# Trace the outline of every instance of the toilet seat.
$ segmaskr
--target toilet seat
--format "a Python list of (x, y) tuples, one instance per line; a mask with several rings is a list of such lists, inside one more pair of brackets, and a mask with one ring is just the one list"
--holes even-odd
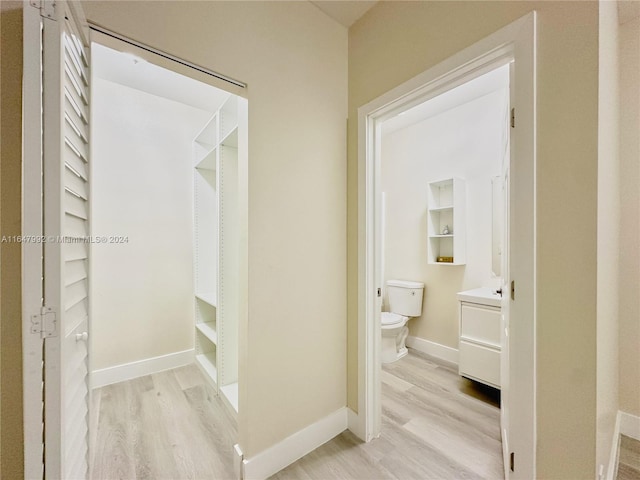
[(407, 317), (396, 313), (390, 312), (381, 312), (381, 325), (386, 326), (390, 326), (402, 323), (409, 319)]

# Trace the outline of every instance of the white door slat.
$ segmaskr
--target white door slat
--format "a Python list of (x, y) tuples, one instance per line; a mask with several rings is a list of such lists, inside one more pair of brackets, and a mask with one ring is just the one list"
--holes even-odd
[(86, 261), (82, 260), (78, 260), (74, 261), (65, 263), (65, 286), (69, 286), (72, 284), (85, 279), (88, 277), (88, 272), (87, 268)]
[(66, 138), (74, 145), (78, 146), (79, 145), (85, 145), (86, 149), (87, 139), (83, 137), (81, 133), (77, 127), (71, 123), (67, 116), (65, 114), (65, 129), (64, 133)]
[(65, 214), (64, 230), (66, 234), (72, 237), (84, 237), (88, 235), (88, 231), (87, 230), (88, 226), (86, 221), (78, 217), (69, 214)]
[(80, 78), (84, 87), (88, 86), (88, 81), (87, 74), (85, 73), (85, 69), (81, 64), (79, 57), (79, 53), (68, 35), (65, 35), (64, 38), (65, 62), (72, 66), (77, 74)]
[(68, 128), (65, 128), (65, 134), (69, 132), (69, 135), (65, 135), (65, 144), (66, 142), (75, 153), (86, 163), (88, 163), (88, 157), (89, 157), (87, 144), (80, 139), (74, 132), (70, 132)]
[[(83, 444), (80, 450), (76, 451), (73, 460), (67, 460), (68, 470), (68, 474), (67, 478), (72, 479), (82, 479), (87, 478), (87, 472), (89, 471), (88, 464), (88, 448)], [(85, 439), (85, 443), (89, 440)]]
[(72, 40), (74, 45), (76, 49), (80, 53), (83, 60), (83, 64), (88, 68), (88, 61), (85, 43), (88, 44), (89, 41), (86, 35), (83, 31), (78, 29), (74, 22), (69, 19), (72, 18), (68, 16), (65, 20), (65, 26), (68, 37)]
[(79, 94), (76, 91), (73, 87), (73, 84), (65, 77), (65, 95), (70, 99), (72, 104), (76, 107), (82, 119), (88, 124), (88, 112), (87, 114), (88, 107), (85, 102)]
[[(75, 411), (73, 407), (73, 402), (77, 402), (79, 398), (87, 394), (87, 389), (85, 384), (81, 381), (88, 372), (86, 364), (86, 350), (82, 349), (77, 352), (77, 354), (67, 360), (69, 363), (70, 376), (67, 380), (67, 391), (66, 406), (67, 410), (71, 412)], [(67, 431), (75, 427), (71, 424), (66, 425)]]
[(76, 192), (72, 192), (69, 188), (65, 188), (65, 193), (64, 204), (65, 212), (70, 214), (84, 219), (88, 218), (88, 208), (87, 201), (82, 198), (78, 196)]
[(69, 88), (65, 87), (64, 88), (65, 99), (67, 100), (71, 110), (73, 110), (84, 124), (88, 124), (88, 118), (84, 110), (84, 106), (80, 105), (69, 91)]
[(68, 478), (86, 478), (88, 470), (88, 465), (86, 455), (86, 451), (82, 452), (78, 452), (73, 462), (69, 464), (69, 474)]
[(73, 260), (86, 259), (88, 254), (86, 244), (80, 243), (65, 243), (63, 246), (64, 260), (68, 262)]
[(65, 288), (65, 310), (68, 310), (79, 302), (87, 298), (88, 294), (86, 282), (79, 282)]
[(65, 173), (64, 183), (67, 188), (78, 195), (84, 200), (88, 200), (88, 185), (86, 181), (77, 174), (70, 165), (66, 164)]
[(87, 41), (84, 35), (81, 35), (81, 33), (75, 26), (72, 22), (66, 20), (66, 28), (67, 38), (70, 40), (74, 50), (77, 54), (81, 60), (83, 68), (89, 68), (89, 64), (88, 60), (87, 49), (83, 44), (84, 41)]
[(69, 464), (73, 464), (73, 459), (77, 454), (83, 443), (86, 443), (86, 429), (78, 428), (78, 425), (81, 424), (88, 411), (87, 406), (87, 395), (79, 392), (74, 399), (74, 403), (66, 410), (71, 421), (67, 424), (70, 428), (65, 429), (65, 433), (68, 443), (68, 448), (66, 454), (66, 459)]
[(65, 61), (65, 80), (72, 88), (76, 93), (77, 97), (81, 99), (83, 105), (88, 105), (88, 101), (87, 94), (81, 86), (81, 80), (78, 76), (77, 71)]
[(73, 325), (78, 325), (87, 320), (88, 319), (87, 298), (82, 301), (78, 302), (64, 312), (69, 321)]
[(88, 132), (87, 134), (88, 125), (86, 121), (80, 117), (80, 112), (73, 108), (72, 104), (65, 95), (65, 116), (66, 120), (76, 128), (80, 133), (85, 142), (88, 138)]
[(65, 156), (65, 162), (76, 172), (84, 179), (87, 180), (88, 178), (88, 174), (87, 167), (85, 163), (81, 158), (72, 151), (67, 143), (65, 143), (65, 152), (69, 152)]
[(64, 150), (65, 155), (64, 160), (70, 164), (68, 165), (73, 165), (73, 158), (76, 157), (81, 163), (86, 165), (88, 163), (86, 153), (84, 153), (79, 150), (70, 142), (68, 138), (65, 138), (64, 145), (65, 143), (65, 152)]
[[(68, 112), (65, 112), (65, 129), (66, 127), (65, 135), (66, 137), (74, 139), (74, 144), (79, 142), (88, 143), (88, 140), (86, 136), (70, 117)], [(76, 121), (80, 120), (76, 117)]]

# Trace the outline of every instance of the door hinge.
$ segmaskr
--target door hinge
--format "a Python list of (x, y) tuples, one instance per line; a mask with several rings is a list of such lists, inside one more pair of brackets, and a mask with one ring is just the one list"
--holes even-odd
[(381, 288), (377, 288), (377, 297), (381, 297)]
[(512, 280), (510, 286), (510, 292), (511, 300), (515, 300), (515, 282), (516, 281)]
[(55, 20), (56, 18), (55, 16), (56, 0), (30, 0), (30, 6), (40, 9), (40, 16)]
[(51, 307), (42, 306), (39, 314), (32, 315), (31, 320), (31, 333), (40, 334), (42, 338), (48, 338), (58, 336), (58, 324), (56, 311)]
[(515, 128), (515, 108), (511, 108), (510, 120), (510, 124), (512, 128)]
[(510, 469), (513, 473), (515, 470), (515, 454), (516, 453), (512, 452), (510, 454)]

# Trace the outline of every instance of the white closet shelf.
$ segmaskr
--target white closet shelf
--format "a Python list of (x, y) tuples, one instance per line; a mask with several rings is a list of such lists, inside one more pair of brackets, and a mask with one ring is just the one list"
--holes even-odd
[(215, 292), (206, 292), (202, 293), (196, 293), (195, 296), (200, 300), (214, 307), (218, 306), (217, 305), (217, 301), (216, 294)]
[(224, 397), (233, 409), (238, 413), (238, 383), (236, 382), (220, 387), (220, 391), (222, 391)]
[(196, 355), (196, 360), (200, 366), (215, 384), (217, 377), (217, 371), (214, 360), (215, 356), (215, 353), (211, 353), (209, 354), (200, 354)]
[(453, 238), (454, 236), (454, 234), (438, 234), (434, 235), (429, 235), (429, 238)]
[(238, 129), (237, 124), (230, 132), (226, 134), (220, 143), (224, 146), (232, 147), (237, 148), (238, 146)]
[(430, 208), (429, 209), (430, 212), (438, 212), (449, 211), (453, 210), (453, 206), (451, 205), (449, 206), (445, 206)]
[(218, 339), (217, 333), (215, 327), (215, 322), (204, 322), (196, 324), (196, 327), (200, 333), (202, 333), (208, 340), (217, 345)]
[(195, 168), (198, 169), (212, 170), (216, 170), (216, 156), (217, 148), (213, 148), (207, 153), (196, 163)]

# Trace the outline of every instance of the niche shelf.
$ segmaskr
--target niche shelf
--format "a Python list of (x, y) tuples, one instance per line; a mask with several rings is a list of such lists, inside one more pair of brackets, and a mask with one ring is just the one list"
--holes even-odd
[(428, 183), (428, 202), (427, 211), (428, 233), (428, 263), (442, 265), (462, 265), (466, 264), (465, 227), (465, 185), (463, 180), (455, 177)]

